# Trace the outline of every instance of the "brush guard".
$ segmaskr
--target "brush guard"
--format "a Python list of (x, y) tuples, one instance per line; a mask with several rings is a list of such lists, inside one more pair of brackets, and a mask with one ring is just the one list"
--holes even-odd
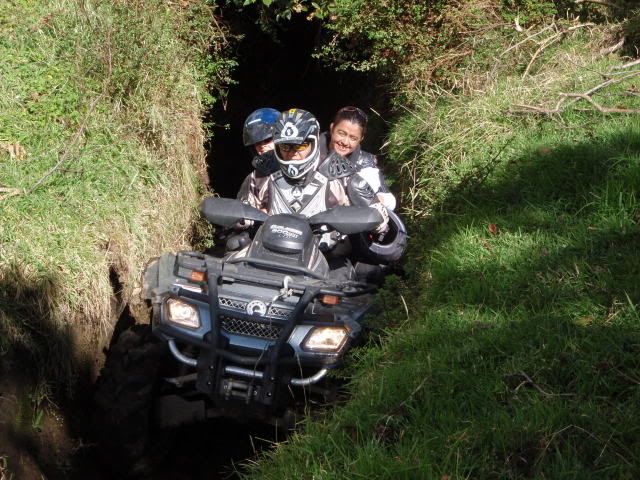
[[(288, 384), (296, 386), (304, 386), (316, 383), (326, 376), (328, 369), (322, 369), (313, 375), (302, 378), (292, 378), (279, 375), (283, 360), (294, 360), (282, 357), (289, 338), (293, 330), (302, 320), (304, 311), (309, 304), (322, 290), (319, 286), (305, 286), (301, 297), (289, 315), (289, 320), (282, 328), (274, 344), (258, 357), (243, 355), (228, 351), (224, 344), (226, 339), (221, 333), (220, 307), (218, 293), (218, 287), (221, 276), (221, 270), (218, 262), (207, 259), (206, 264), (207, 274), (208, 300), (211, 328), (208, 347), (202, 350), (197, 360), (189, 357), (180, 352), (174, 342), (169, 342), (170, 350), (178, 360), (197, 369), (196, 389), (211, 396), (220, 396), (226, 400), (233, 399), (249, 402), (254, 401), (266, 406), (274, 406), (279, 384)], [(288, 291), (289, 284), (286, 280), (283, 291)]]

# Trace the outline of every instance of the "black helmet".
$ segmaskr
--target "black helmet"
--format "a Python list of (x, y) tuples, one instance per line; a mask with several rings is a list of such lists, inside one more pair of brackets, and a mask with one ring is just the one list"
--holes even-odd
[(405, 226), (401, 219), (394, 211), (388, 210), (389, 216), (389, 229), (385, 234), (381, 235), (373, 233), (363, 233), (355, 236), (355, 242), (357, 249), (367, 260), (377, 264), (388, 264), (398, 261), (402, 256), (406, 248), (407, 242), (407, 231)]
[(260, 108), (251, 113), (244, 122), (243, 131), (243, 140), (244, 146), (250, 146), (263, 141), (273, 136), (273, 126), (281, 112), (272, 108)]
[[(291, 109), (281, 113), (274, 126), (273, 139), (276, 146), (275, 153), (277, 159), (283, 172), (287, 177), (295, 179), (300, 178), (312, 169), (318, 162), (320, 156), (318, 139), (320, 132), (320, 127), (316, 118), (310, 113), (304, 110), (298, 109)], [(307, 142), (312, 142), (312, 151), (306, 158), (299, 160), (292, 160), (286, 161), (281, 158), (277, 145), (284, 144), (301, 144)]]

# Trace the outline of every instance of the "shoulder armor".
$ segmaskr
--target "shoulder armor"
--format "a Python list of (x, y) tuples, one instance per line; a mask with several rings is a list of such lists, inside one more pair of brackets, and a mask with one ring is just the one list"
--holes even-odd
[(377, 160), (376, 156), (368, 152), (360, 150), (359, 154), (356, 161), (356, 165), (357, 169), (372, 167), (377, 168)]
[(258, 176), (263, 177), (267, 176), (273, 173), (279, 169), (279, 165), (273, 151), (269, 151), (263, 154), (255, 156), (252, 161), (252, 164), (255, 169)]
[(318, 170), (325, 176), (330, 179), (337, 179), (350, 176), (357, 172), (356, 170), (350, 161), (346, 158), (340, 155), (335, 152), (331, 152), (319, 168)]
[(350, 179), (347, 188), (347, 194), (351, 203), (356, 206), (369, 206), (377, 201), (375, 197), (375, 193), (365, 179), (358, 174), (355, 174)]

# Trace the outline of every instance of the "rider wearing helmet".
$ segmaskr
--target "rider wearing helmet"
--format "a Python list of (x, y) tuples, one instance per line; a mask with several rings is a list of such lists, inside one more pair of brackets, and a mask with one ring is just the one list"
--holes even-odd
[[(297, 109), (291, 109), (280, 114), (275, 124), (273, 133), (274, 153), (278, 168), (258, 190), (249, 192), (248, 203), (270, 214), (289, 212), (298, 213), (309, 216), (337, 205), (347, 204), (346, 194), (342, 186), (331, 185), (325, 177), (315, 179), (316, 169), (319, 162), (319, 150), (318, 146), (319, 124), (313, 115), (306, 111)], [(333, 188), (334, 193), (329, 195)], [(316, 198), (315, 202), (309, 201)]]
[(277, 118), (281, 114), (278, 110), (271, 108), (260, 108), (251, 113), (245, 120), (243, 128), (243, 144), (250, 150), (250, 154), (253, 156), (252, 163), (254, 171), (245, 178), (238, 193), (237, 198), (244, 201), (247, 199), (249, 191), (256, 191), (265, 180), (267, 176), (277, 170), (278, 165), (273, 152), (274, 148), (273, 137), (273, 127)]
[[(278, 110), (271, 108), (259, 108), (251, 113), (246, 119), (243, 126), (243, 145), (247, 147), (252, 158), (252, 165), (254, 169), (243, 181), (237, 195), (237, 199), (247, 203), (249, 197), (255, 194), (267, 180), (269, 175), (278, 169), (278, 164), (274, 155), (273, 128), (276, 120), (280, 114)], [(227, 250), (231, 251), (241, 249), (250, 243), (250, 236), (246, 229), (249, 225), (238, 225), (235, 233), (230, 234), (227, 238), (226, 245)]]
[(280, 113), (278, 110), (271, 108), (260, 108), (251, 113), (245, 120), (243, 128), (243, 143), (245, 147), (252, 148), (253, 152), (259, 155), (271, 150), (273, 150), (273, 126)]

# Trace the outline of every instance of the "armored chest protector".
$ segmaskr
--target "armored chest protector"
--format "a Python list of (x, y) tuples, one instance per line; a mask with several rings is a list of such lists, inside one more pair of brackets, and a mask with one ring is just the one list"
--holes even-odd
[(308, 217), (328, 209), (327, 200), (328, 178), (318, 172), (314, 172), (310, 181), (305, 184), (290, 184), (280, 170), (272, 175), (269, 187), (269, 194), (270, 198), (269, 213), (271, 215), (283, 213), (296, 213)]

